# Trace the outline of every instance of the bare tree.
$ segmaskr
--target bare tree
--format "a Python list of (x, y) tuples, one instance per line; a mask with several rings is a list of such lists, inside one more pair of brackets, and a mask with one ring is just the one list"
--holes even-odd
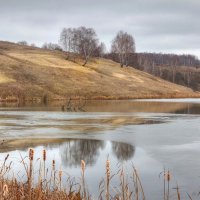
[(61, 157), (62, 157), (63, 163), (66, 166), (75, 167), (79, 166), (80, 162), (80, 160), (84, 160), (88, 166), (93, 165), (95, 164), (98, 159), (101, 149), (102, 151), (105, 147), (105, 143), (104, 141), (92, 140), (68, 140), (59, 148)]
[(93, 28), (80, 27), (75, 30), (75, 44), (77, 48), (76, 48), (78, 52), (82, 57), (83, 55), (84, 61), (83, 66), (85, 66), (90, 58), (94, 53), (95, 51), (98, 47), (98, 41), (96, 33)]
[(170, 67), (172, 72), (172, 82), (175, 83), (176, 79), (177, 68), (178, 62), (178, 56), (173, 56), (170, 61), (171, 61)]
[(117, 142), (112, 142), (112, 149), (113, 153), (117, 158), (119, 162), (122, 161), (127, 161), (131, 159), (132, 158), (133, 158), (135, 151), (135, 147), (129, 144)]
[(133, 36), (128, 34), (128, 33), (121, 31), (119, 31), (115, 37), (112, 42), (112, 46), (111, 49), (112, 53), (114, 53), (118, 54), (121, 67), (124, 65), (128, 66), (129, 62), (129, 58), (131, 53), (132, 55), (135, 51), (135, 42)]
[(74, 30), (71, 28), (63, 28), (63, 29), (60, 35), (60, 39), (59, 41), (64, 51), (66, 51), (68, 54), (67, 59), (69, 59), (70, 53), (70, 52), (74, 52), (75, 51), (74, 46), (75, 48), (74, 38), (75, 40), (74, 35)]
[(60, 42), (62, 45), (65, 51), (70, 52), (76, 53), (80, 55), (84, 58), (84, 62), (83, 65), (84, 67), (87, 63), (90, 57), (94, 55), (98, 47), (98, 39), (96, 33), (93, 28), (80, 27), (78, 28), (64, 28), (61, 33), (60, 38)]

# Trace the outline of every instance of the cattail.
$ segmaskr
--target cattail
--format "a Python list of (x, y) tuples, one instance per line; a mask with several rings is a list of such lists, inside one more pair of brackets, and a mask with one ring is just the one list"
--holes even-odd
[(34, 158), (34, 150), (33, 149), (29, 149), (29, 158), (32, 162)]
[(43, 150), (43, 161), (46, 161), (46, 150)]
[(43, 175), (45, 181), (46, 179), (46, 167), (45, 163), (46, 159), (46, 150), (44, 148), (43, 152), (43, 156), (44, 166), (43, 170), (44, 176)]
[(8, 186), (6, 183), (3, 187), (3, 195), (4, 197), (8, 196), (8, 191), (9, 193)]
[(53, 159), (52, 164), (53, 171), (55, 171), (55, 159), (54, 161)]
[(169, 190), (170, 186), (170, 182), (171, 178), (170, 171), (168, 170), (166, 175), (167, 185), (167, 198), (165, 199), (169, 200), (170, 192), (170, 188)]
[(106, 167), (107, 179), (110, 179), (110, 161), (108, 159), (106, 162)]
[(32, 180), (33, 166), (34, 152), (34, 150), (33, 149), (29, 149), (29, 157), (30, 163), (29, 168), (28, 181), (28, 185), (29, 199), (31, 199), (31, 194)]
[(60, 170), (59, 173), (59, 179), (61, 182), (62, 176), (62, 170)]
[(168, 171), (165, 176), (166, 177), (166, 181), (168, 181), (168, 183), (171, 179), (171, 175), (169, 171)]

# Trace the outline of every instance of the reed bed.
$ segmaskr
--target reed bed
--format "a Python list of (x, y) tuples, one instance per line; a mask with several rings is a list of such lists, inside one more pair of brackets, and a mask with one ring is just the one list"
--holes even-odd
[[(122, 165), (116, 173), (112, 173), (110, 160), (108, 158), (105, 164), (105, 177), (103, 177), (99, 184), (99, 197), (93, 198), (88, 189), (85, 177), (86, 168), (86, 164), (84, 160), (80, 160), (81, 176), (78, 182), (65, 173), (61, 168), (57, 168), (55, 160), (52, 160), (52, 166), (46, 166), (47, 156), (46, 150), (42, 151), (41, 158), (34, 158), (34, 149), (30, 149), (27, 156), (25, 158), (20, 155), (19, 161), (25, 173), (24, 173), (23, 177), (19, 177), (19, 173), (15, 174), (15, 169), (12, 169), (12, 161), (9, 161), (9, 153), (5, 158), (0, 167), (0, 200), (90, 200), (95, 199), (104, 200), (146, 200), (145, 194), (140, 177), (136, 168), (132, 166), (131, 174), (127, 173), (126, 169)], [(171, 175), (170, 170), (165, 170), (159, 174), (163, 181), (163, 200), (168, 200), (172, 199), (181, 200), (181, 196), (179, 186), (177, 185), (172, 196), (170, 189)], [(115, 188), (112, 184), (112, 179), (116, 177), (119, 181), (119, 186)], [(39, 164), (39, 169), (35, 169), (36, 163)], [(188, 193), (188, 199), (193, 199)]]

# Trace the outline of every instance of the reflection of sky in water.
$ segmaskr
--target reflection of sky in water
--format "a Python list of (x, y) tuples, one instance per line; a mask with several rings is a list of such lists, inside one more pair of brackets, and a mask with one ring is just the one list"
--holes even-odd
[[(139, 171), (146, 195), (151, 200), (160, 200), (162, 196), (163, 181), (158, 177), (164, 166), (172, 171), (174, 179), (171, 188), (175, 186), (177, 180), (184, 197), (187, 192), (199, 191), (200, 181), (199, 175), (200, 173), (200, 111), (199, 106), (195, 104), (166, 104), (160, 101), (157, 108), (155, 103), (148, 102), (144, 102), (144, 108), (142, 101), (136, 104), (134, 103), (130, 109), (140, 110), (142, 112), (111, 112), (75, 113), (51, 112), (45, 111), (41, 112), (37, 111), (24, 111), (4, 110), (0, 111), (0, 134), (2, 139), (6, 137), (23, 140), (25, 138), (62, 138), (62, 141), (57, 142), (33, 144), (27, 143), (27, 145), (16, 146), (13, 144), (8, 145), (7, 151), (5, 146), (0, 146), (1, 152), (6, 152), (11, 151), (10, 155), (19, 159), (19, 152), (13, 149), (22, 149), (21, 154), (26, 157), (28, 147), (33, 145), (36, 153), (36, 157), (41, 155), (44, 145), (47, 150), (48, 165), (51, 166), (51, 160), (55, 159), (58, 168), (62, 167), (64, 171), (68, 172), (71, 176), (80, 177), (80, 159), (86, 160), (87, 166), (86, 176), (88, 185), (91, 192), (97, 194), (97, 190), (101, 178), (105, 176), (105, 162), (108, 156), (111, 161), (112, 172), (116, 172), (119, 161), (126, 163), (127, 171), (131, 174), (131, 163), (132, 161)], [(141, 120), (145, 119), (147, 123), (136, 125), (134, 119)], [(14, 168), (16, 172), (22, 170), (21, 165), (15, 163)], [(5, 157), (7, 153), (1, 153), (0, 157), (1, 161)], [(116, 177), (113, 181), (113, 185), (117, 185), (118, 180)], [(117, 123), (119, 118), (124, 120), (123, 123)], [(72, 138), (69, 142), (68, 138)]]
[[(160, 185), (160, 181), (158, 177), (158, 172), (162, 171), (162, 164), (155, 160), (150, 156), (148, 156), (144, 150), (140, 148), (136, 148), (132, 145), (123, 143), (106, 141), (92, 140), (72, 140), (59, 145), (55, 145), (46, 147), (47, 153), (47, 159), (46, 166), (51, 167), (53, 158), (56, 162), (56, 166), (59, 171), (60, 168), (72, 177), (76, 177), (78, 181), (81, 175), (80, 164), (80, 160), (82, 159), (86, 161), (86, 177), (87, 185), (91, 193), (92, 193), (98, 196), (98, 190), (99, 184), (103, 177), (105, 177), (105, 163), (108, 156), (111, 163), (111, 174), (116, 173), (123, 164), (126, 173), (130, 178), (132, 175), (132, 162), (136, 167), (141, 177), (144, 186), (146, 191), (146, 195), (151, 194), (152, 197), (161, 196), (160, 192), (157, 188), (162, 188)], [(27, 157), (27, 153), (28, 149), (23, 151), (15, 151), (9, 152), (10, 156), (8, 162), (12, 160), (13, 162), (12, 167), (16, 173), (18, 173), (19, 177), (23, 177), (24, 171), (21, 163), (20, 165), (19, 153), (23, 157)], [(35, 160), (38, 158), (42, 158), (42, 153), (43, 147), (39, 146), (39, 147), (34, 148), (35, 152), (35, 158), (34, 162), (37, 163), (34, 165), (35, 171), (39, 166), (39, 162)], [(113, 178), (111, 183), (113, 187), (119, 187), (119, 177), (118, 175)], [(149, 181), (156, 186), (156, 190), (149, 188)], [(1, 162), (6, 157), (7, 153), (2, 153), (0, 157)], [(122, 158), (126, 158), (123, 161)]]

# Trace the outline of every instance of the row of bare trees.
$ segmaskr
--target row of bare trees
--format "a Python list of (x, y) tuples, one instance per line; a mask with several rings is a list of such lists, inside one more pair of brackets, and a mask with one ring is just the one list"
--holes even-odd
[(35, 47), (37, 46), (33, 43), (29, 44), (27, 41), (23, 40), (22, 41), (18, 41), (17, 44), (24, 46), (28, 46)]
[(196, 57), (192, 55), (182, 55), (170, 54), (142, 53), (138, 53), (137, 56), (137, 60), (139, 68), (149, 73), (172, 82), (175, 83), (181, 84), (187, 86), (192, 87), (192, 83), (191, 79), (192, 75), (194, 72), (199, 73), (200, 62), (197, 57)]
[(169, 66), (174, 65), (178, 67), (181, 66), (185, 66), (198, 67), (200, 64), (198, 58), (193, 55), (181, 55), (171, 54), (153, 53), (138, 53), (137, 55), (138, 63), (139, 65), (144, 67), (147, 65), (156, 65)]
[[(80, 55), (84, 60), (83, 66), (85, 66), (90, 58), (93, 57), (104, 57), (106, 52), (106, 47), (104, 43), (99, 41), (99, 39), (94, 29), (81, 26), (82, 27), (74, 28), (65, 28), (61, 31), (59, 40), (59, 44), (53, 43), (44, 43), (42, 46), (43, 49), (54, 50), (65, 51), (67, 54), (67, 59), (70, 59), (70, 57), (74, 57), (71, 60), (75, 61), (75, 55)], [(119, 31), (111, 42), (111, 53), (116, 54), (119, 60), (121, 67), (126, 66), (128, 66), (131, 58), (130, 55), (135, 53), (135, 41), (132, 35), (128, 34), (128, 33), (123, 31)], [(25, 41), (21, 41), (17, 43), (24, 46), (28, 46), (28, 43)], [(36, 45), (32, 45), (30, 46), (34, 46)]]
[[(129, 54), (129, 66), (136, 68), (140, 70), (169, 81), (178, 84), (190, 87), (195, 90), (199, 90), (200, 92), (200, 60), (196, 57), (192, 55), (183, 55), (155, 53), (136, 53), (132, 54)], [(113, 60), (117, 62), (120, 62), (118, 55), (114, 53), (110, 53), (105, 55), (105, 57)]]
[[(72, 52), (73, 53), (78, 54), (82, 56), (84, 60), (83, 66), (85, 66), (90, 58), (90, 57), (94, 56), (98, 56), (103, 57), (105, 53), (106, 49), (105, 44), (101, 42), (99, 42), (99, 40), (95, 31), (93, 28), (79, 27), (77, 28), (64, 28), (61, 33), (60, 36), (60, 43), (64, 51), (68, 52), (68, 60)], [(111, 51), (116, 54), (118, 55), (120, 62), (121, 68), (124, 65), (128, 66), (130, 53), (134, 53), (135, 51), (135, 42), (133, 36), (125, 32), (121, 31), (119, 31), (116, 36), (113, 40), (111, 46), (112, 46)]]
[(62, 51), (62, 49), (58, 44), (52, 43), (44, 43), (42, 46), (43, 49), (54, 50)]

